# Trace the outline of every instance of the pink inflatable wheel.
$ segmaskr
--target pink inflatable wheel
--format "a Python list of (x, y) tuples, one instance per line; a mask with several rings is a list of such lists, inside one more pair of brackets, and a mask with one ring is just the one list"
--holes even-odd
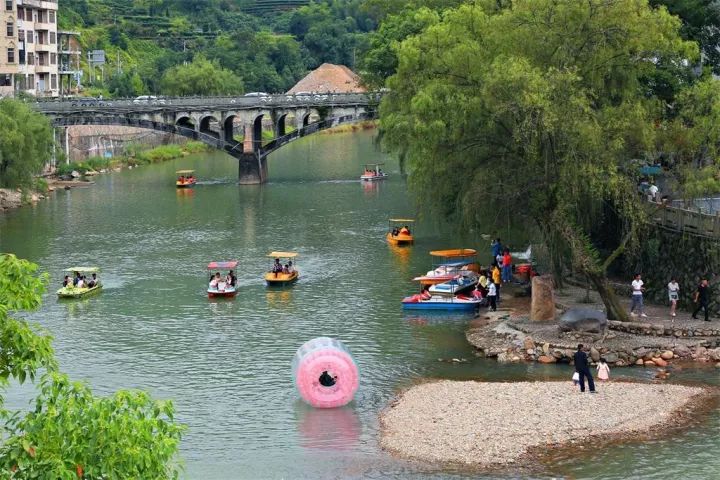
[(292, 367), (295, 386), (305, 402), (317, 408), (333, 408), (343, 406), (352, 400), (359, 385), (359, 376), (357, 367), (350, 354), (340, 341), (327, 337), (318, 337), (307, 342), (298, 349), (293, 360)]

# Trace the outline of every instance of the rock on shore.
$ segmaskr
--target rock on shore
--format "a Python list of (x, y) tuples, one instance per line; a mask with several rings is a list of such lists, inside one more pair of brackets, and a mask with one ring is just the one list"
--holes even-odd
[(413, 386), (381, 414), (382, 432), (381, 445), (386, 449), (405, 457), (432, 462), (449, 462), (481, 467), (494, 467), (516, 463), (534, 448), (587, 440), (594, 436), (603, 439), (639, 432), (656, 431), (666, 427), (689, 402), (706, 391), (701, 388), (664, 384), (618, 383), (601, 383), (597, 394), (581, 393), (569, 382), (529, 382), (507, 383), (440, 381)]

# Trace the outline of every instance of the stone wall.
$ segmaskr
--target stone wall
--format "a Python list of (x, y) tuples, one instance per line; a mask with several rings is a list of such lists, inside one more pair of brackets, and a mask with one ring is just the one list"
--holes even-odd
[[(117, 126), (82, 125), (68, 127), (69, 155), (71, 161), (82, 161), (90, 157), (118, 156), (125, 154), (129, 145), (140, 144), (151, 148), (171, 143), (182, 144), (186, 143), (187, 138), (167, 133), (157, 132), (151, 130), (133, 127)], [(58, 139), (64, 142), (64, 134)]]
[(629, 285), (635, 272), (641, 273), (646, 287), (646, 298), (654, 302), (669, 305), (667, 290), (667, 284), (674, 275), (681, 287), (680, 294), (679, 309), (694, 310), (693, 295), (703, 275), (708, 278), (711, 288), (711, 301), (710, 305), (711, 315), (720, 316), (720, 241), (706, 238), (681, 234), (660, 229), (656, 229), (649, 232), (642, 240), (640, 253), (632, 260), (620, 261), (620, 268)]

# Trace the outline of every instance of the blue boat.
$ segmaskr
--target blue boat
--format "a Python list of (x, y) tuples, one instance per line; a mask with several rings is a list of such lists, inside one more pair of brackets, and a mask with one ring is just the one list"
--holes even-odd
[(463, 311), (473, 311), (481, 306), (483, 300), (478, 298), (459, 296), (461, 297), (449, 296), (444, 296), (434, 295), (427, 299), (423, 298), (422, 295), (418, 294), (403, 299), (402, 303), (403, 309), (414, 310), (440, 310)]

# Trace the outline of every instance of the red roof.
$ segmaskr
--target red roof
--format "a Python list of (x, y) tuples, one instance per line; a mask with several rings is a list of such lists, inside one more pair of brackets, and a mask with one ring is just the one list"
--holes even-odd
[(209, 263), (207, 268), (210, 270), (213, 269), (235, 269), (238, 263), (237, 261), (214, 261)]

